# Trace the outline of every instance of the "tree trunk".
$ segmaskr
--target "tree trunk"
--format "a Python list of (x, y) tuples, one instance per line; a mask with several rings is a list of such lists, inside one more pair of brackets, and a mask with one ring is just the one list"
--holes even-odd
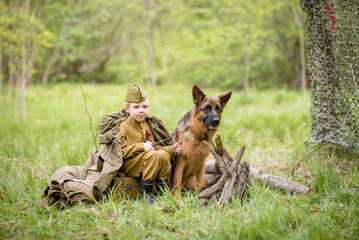
[(26, 88), (27, 66), (26, 47), (25, 38), (22, 43), (22, 72), (20, 80), (20, 112), (22, 117), (22, 121), (26, 119), (26, 103), (25, 94)]
[(143, 71), (143, 65), (139, 56), (138, 55), (136, 50), (135, 47), (131, 46), (131, 52), (133, 55), (134, 59), (136, 63), (137, 68), (140, 76), (145, 76), (144, 70), (145, 71), (144, 69)]
[(112, 36), (115, 34), (113, 33), (112, 33), (107, 36), (109, 44), (109, 45), (106, 49), (106, 51), (104, 55), (100, 60), (97, 68), (100, 72), (100, 73), (104, 74), (106, 72), (106, 68), (108, 63), (111, 59), (114, 54), (118, 51), (127, 40), (127, 36), (125, 35), (123, 35), (119, 38), (112, 39), (114, 38)]
[[(27, 85), (31, 76), (32, 64), (33, 49), (32, 42), (30, 38), (28, 39), (24, 38), (22, 42), (22, 72), (20, 82), (20, 111), (22, 118), (23, 122), (26, 118), (26, 97), (25, 99)], [(28, 16), (30, 13), (30, 0), (26, 0), (26, 9)], [(32, 17), (31, 16), (30, 21), (32, 21)]]
[(47, 64), (43, 74), (43, 76), (42, 80), (43, 86), (46, 86), (48, 83), (48, 77), (50, 70), (53, 66), (55, 63), (58, 56), (59, 50), (60, 50), (59, 48), (61, 47), (57, 46), (56, 47), (51, 58), (49, 63)]
[(10, 48), (8, 60), (9, 75), (8, 84), (7, 89), (8, 87), (8, 100), (10, 103), (12, 93), (12, 89), (13, 89), (15, 84), (14, 81), (15, 68), (13, 56), (13, 52), (12, 48)]
[(57, 82), (60, 77), (60, 73), (61, 74), (66, 61), (67, 60), (65, 60), (68, 54), (68, 48), (65, 47), (62, 52), (62, 56), (59, 58), (61, 59), (59, 65), (57, 67), (56, 73), (54, 77), (53, 77), (51, 82), (50, 80), (50, 84), (53, 84)]
[(300, 41), (298, 40), (296, 40), (294, 44), (292, 57), (291, 58), (292, 64), (293, 62), (292, 66), (296, 77), (296, 82), (295, 80), (294, 86), (299, 89), (301, 88), (301, 74), (300, 57)]
[(147, 32), (147, 38), (148, 58), (148, 63), (150, 76), (152, 88), (155, 89), (157, 88), (157, 84), (154, 67), (153, 64), (153, 43), (152, 34), (153, 28), (152, 30), (151, 8), (150, 1), (148, 0), (144, 0), (145, 7), (147, 12), (146, 26)]
[(249, 75), (249, 61), (248, 44), (248, 40), (246, 35), (244, 38), (244, 89), (247, 100), (249, 100), (250, 96), (249, 89), (249, 79), (248, 81)]
[(273, 80), (275, 87), (275, 88), (279, 88), (278, 81), (277, 70), (275, 64), (275, 55), (273, 51), (274, 50), (271, 50), (269, 56), (270, 69), (271, 69), (273, 76)]
[(306, 94), (306, 75), (305, 56), (305, 51), (304, 34), (303, 23), (302, 19), (298, 16), (298, 13), (294, 6), (293, 5), (291, 6), (295, 21), (299, 29), (300, 45), (300, 68), (301, 66), (300, 75), (301, 89), (303, 93), (304, 97)]
[(163, 47), (162, 48), (163, 52), (162, 65), (162, 74), (163, 82), (167, 83), (167, 84), (169, 83), (168, 70), (168, 45), (166, 36), (166, 32), (163, 26), (161, 28), (161, 39), (163, 43)]
[(305, 48), (303, 24), (301, 24), (300, 33), (300, 47), (301, 65), (301, 86), (303, 93), (304, 97), (306, 94), (306, 71), (305, 54)]
[(57, 59), (60, 49), (59, 43), (63, 40), (63, 34), (65, 30), (65, 24), (63, 24), (61, 30), (58, 43), (56, 47), (48, 64), (47, 64), (43, 74), (42, 82), (44, 86), (48, 84), (48, 76), (51, 69), (55, 63)]

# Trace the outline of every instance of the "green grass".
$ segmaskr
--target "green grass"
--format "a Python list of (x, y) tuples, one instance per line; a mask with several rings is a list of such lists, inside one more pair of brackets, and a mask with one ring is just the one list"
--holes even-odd
[[(156, 205), (150, 206), (141, 201), (124, 200), (114, 201), (112, 197), (91, 207), (77, 206), (61, 211), (53, 207), (48, 210), (39, 204), (40, 196), (50, 175), (57, 169), (65, 165), (83, 165), (95, 148), (92, 138), (80, 86), (73, 84), (61, 84), (47, 89), (37, 86), (30, 86), (27, 92), (27, 119), (23, 122), (18, 112), (19, 104), (3, 95), (0, 104), (0, 239), (100, 239), (236, 239), (359, 239), (359, 196), (345, 194), (342, 190), (359, 185), (358, 156), (331, 146), (320, 147), (315, 145), (306, 146), (304, 142), (310, 138), (310, 103), (309, 94), (304, 99), (300, 92), (285, 89), (273, 91), (251, 91), (251, 100), (246, 100), (243, 92), (235, 91), (224, 112), (220, 132), (226, 149), (234, 156), (236, 149), (243, 145), (247, 146), (243, 159), (256, 168), (301, 184), (316, 186), (315, 192), (309, 196), (283, 194), (255, 182), (250, 191), (251, 199), (243, 204), (237, 201), (223, 209), (216, 205), (200, 208), (196, 204), (197, 194), (187, 194), (183, 196), (184, 207), (178, 207), (170, 193), (156, 200)], [(150, 114), (161, 118), (170, 131), (174, 129), (182, 115), (192, 107), (191, 86), (181, 85), (162, 86), (155, 92), (145, 87), (151, 102)], [(127, 85), (83, 85), (95, 132), (101, 116), (122, 108)], [(209, 95), (219, 95), (227, 91), (217, 89), (203, 89)], [(302, 168), (291, 174), (291, 170), (299, 163)], [(161, 210), (157, 204), (165, 206), (168, 211)], [(312, 175), (305, 174), (304, 168)]]

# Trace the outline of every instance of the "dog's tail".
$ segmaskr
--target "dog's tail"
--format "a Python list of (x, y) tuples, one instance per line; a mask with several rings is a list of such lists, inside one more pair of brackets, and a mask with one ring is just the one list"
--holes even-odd
[[(178, 159), (178, 154), (174, 154), (171, 158), (171, 177), (170, 175), (169, 183), (172, 183), (173, 181), (174, 172), (175, 170)], [(171, 136), (173, 144), (174, 142), (175, 144), (178, 140), (178, 130), (177, 128), (172, 132)]]

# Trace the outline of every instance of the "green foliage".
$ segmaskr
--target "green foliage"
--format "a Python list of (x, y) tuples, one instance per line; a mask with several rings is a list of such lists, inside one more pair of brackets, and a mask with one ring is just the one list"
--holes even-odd
[[(51, 174), (60, 167), (67, 165), (83, 165), (95, 147), (91, 138), (88, 116), (85, 111), (80, 85), (64, 83), (45, 90), (38, 86), (30, 86), (27, 93), (28, 117), (25, 122), (16, 114), (14, 102), (7, 102), (5, 97), (1, 97), (0, 128), (0, 238), (43, 239), (95, 239), (99, 238), (120, 239), (258, 239), (358, 239), (359, 200), (358, 194), (350, 195), (343, 192), (346, 188), (359, 186), (358, 156), (330, 148), (303, 145), (310, 135), (309, 101), (296, 91), (286, 89), (274, 91), (253, 91), (251, 100), (247, 101), (242, 91), (235, 91), (224, 111), (220, 131), (226, 149), (233, 155), (242, 144), (247, 147), (243, 157), (251, 166), (304, 185), (317, 185), (316, 191), (310, 196), (294, 195), (278, 192), (256, 182), (250, 189), (250, 200), (243, 203), (236, 201), (222, 210), (217, 204), (201, 208), (196, 207), (197, 194), (186, 192), (182, 198), (185, 207), (178, 207), (170, 192), (157, 199), (155, 205), (150, 206), (143, 201), (115, 200), (113, 196), (91, 207), (77, 206), (61, 211), (49, 206), (48, 210), (40, 204), (39, 197)], [(171, 132), (175, 128), (179, 120), (192, 106), (191, 85), (176, 84), (160, 86), (156, 92), (148, 87), (144, 86), (151, 103), (150, 114), (161, 118)], [(87, 84), (83, 86), (94, 129), (102, 116), (122, 108), (127, 85), (97, 85)], [(203, 88), (206, 94), (215, 96), (226, 92), (217, 88)], [(299, 162), (313, 177), (300, 170), (291, 171)]]
[[(19, 8), (11, 7), (4, 3), (0, 4), (2, 12), (0, 33), (5, 39), (2, 44), (5, 49), (10, 39), (14, 43), (20, 41), (24, 35), (24, 31), (30, 34), (29, 27), (40, 29), (31, 32), (40, 44), (35, 58), (33, 83), (43, 82), (43, 75), (49, 74), (49, 82), (66, 81), (126, 83), (133, 81), (149, 82), (148, 37), (152, 35), (153, 65), (158, 83), (191, 83), (201, 81), (204, 86), (242, 88), (245, 69), (244, 52), (248, 50), (249, 68), (249, 83), (260, 88), (276, 88), (284, 86), (296, 87), (299, 44), (299, 31), (295, 23), (291, 9), (292, 5), (300, 11), (297, 0), (285, 1), (216, 0), (204, 1), (150, 1), (151, 9), (146, 9), (143, 1), (120, 1), (73, 0), (57, 1), (38, 1), (31, 4), (31, 15), (23, 14), (25, 1), (20, 1)], [(146, 21), (150, 18), (151, 23), (149, 30)], [(31, 24), (24, 29), (23, 22)], [(5, 58), (11, 56), (6, 51)]]

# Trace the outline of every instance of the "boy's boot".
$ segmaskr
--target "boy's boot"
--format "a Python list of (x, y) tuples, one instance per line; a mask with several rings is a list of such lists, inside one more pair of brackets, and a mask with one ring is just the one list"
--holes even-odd
[(153, 204), (153, 196), (152, 192), (153, 186), (154, 181), (148, 180), (141, 180), (141, 190), (140, 195), (141, 199), (144, 195), (144, 194), (146, 195), (146, 199), (147, 203), (152, 204)]
[(166, 185), (167, 181), (168, 180), (163, 180), (163, 179), (161, 180), (157, 180), (156, 187), (157, 196), (162, 196), (166, 188), (167, 184)]

